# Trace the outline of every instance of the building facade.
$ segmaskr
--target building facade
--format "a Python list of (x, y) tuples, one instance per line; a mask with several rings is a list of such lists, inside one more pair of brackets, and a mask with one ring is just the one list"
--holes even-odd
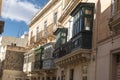
[(24, 80), (25, 79), (25, 75), (23, 71), (23, 66), (24, 58), (25, 48), (21, 47), (11, 46), (12, 45), (7, 45), (6, 48), (6, 52), (5, 59), (2, 65), (2, 80), (9, 80), (7, 79), (12, 80)]
[[(120, 17), (119, 15), (120, 9), (120, 2), (119, 0), (115, 0), (105, 1), (106, 4), (103, 3), (102, 0), (100, 0), (99, 3), (101, 5), (101, 9), (99, 10), (103, 11), (99, 14), (98, 18), (100, 21), (98, 23), (98, 38), (97, 42), (98, 40), (97, 49), (97, 53), (96, 60), (97, 58), (96, 65), (96, 80), (119, 80), (120, 75), (119, 71), (120, 69), (119, 65), (120, 67), (120, 43), (119, 45), (120, 41), (120, 33), (119, 35), (120, 27), (120, 23), (119, 25), (120, 19), (119, 21)], [(105, 6), (107, 7), (102, 7)], [(103, 20), (100, 20), (101, 19)]]
[[(119, 80), (120, 52), (120, 37), (119, 33), (120, 33), (119, 23), (120, 1), (118, 0), (65, 0), (50, 0), (41, 11), (38, 12), (32, 20), (30, 24), (29, 31), (29, 49), (30, 49), (36, 52), (32, 53), (34, 54), (34, 60), (32, 61), (37, 62), (33, 65), (37, 66), (37, 70), (33, 71), (34, 75), (36, 72), (39, 77), (35, 79), (46, 80), (54, 79), (50, 77), (52, 77), (56, 76), (55, 80)], [(47, 49), (48, 46), (50, 46), (49, 42), (55, 42), (54, 44), (53, 51), (50, 47), (50, 52), (48, 48), (48, 52)], [(47, 67), (54, 63), (55, 62), (56, 67), (52, 69), (52, 68)], [(54, 58), (47, 57), (46, 54), (48, 55), (53, 54), (52, 57)], [(49, 76), (48, 73), (53, 71), (53, 75)], [(52, 35), (48, 32), (52, 30)], [(49, 27), (52, 26), (52, 28)]]
[[(61, 11), (63, 11), (61, 16), (58, 21), (62, 25), (59, 25), (63, 28), (57, 28), (57, 29), (54, 33), (56, 36), (56, 45), (54, 53), (55, 61), (55, 62), (57, 66), (57, 80), (95, 80), (95, 61), (90, 59), (96, 54), (92, 52), (93, 45), (92, 47), (93, 41), (93, 35), (94, 29), (93, 31), (94, 26), (94, 22), (95, 6), (95, 1), (87, 0), (88, 1), (82, 0), (73, 0), (75, 1), (69, 0), (64, 0), (66, 1), (62, 3), (65, 3), (62, 5), (66, 7)], [(65, 4), (67, 5), (64, 5)]]
[(0, 61), (1, 68), (0, 71), (1, 69), (0, 75), (1, 73), (0, 78), (3, 80), (9, 80), (7, 79), (12, 80), (20, 80), (18, 79), (24, 80), (25, 74), (23, 72), (23, 67), (24, 57), (24, 53), (26, 52), (25, 48), (27, 43), (27, 39), (23, 39), (19, 38), (9, 37), (1, 36), (0, 39), (0, 59), (1, 63)]
[(56, 29), (58, 24), (58, 20), (61, 15), (61, 11), (62, 5), (61, 7), (62, 1), (60, 0), (49, 0), (49, 2), (34, 16), (30, 24), (29, 25), (29, 36), (28, 47), (28, 51), (25, 55), (24, 71), (28, 77), (28, 79), (33, 80), (55, 80), (56, 78), (56, 68), (54, 62), (53, 54), (55, 42), (55, 35), (53, 33)]

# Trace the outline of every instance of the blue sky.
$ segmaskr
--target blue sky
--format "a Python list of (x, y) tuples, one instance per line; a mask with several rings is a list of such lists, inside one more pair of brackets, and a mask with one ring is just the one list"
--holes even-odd
[(4, 30), (3, 34), (1, 35), (6, 36), (20, 37), (24, 32), (28, 32), (28, 25), (30, 22), (30, 21), (35, 14), (49, 1), (47, 0), (3, 0), (2, 5), (2, 12), (1, 19), (5, 21)]

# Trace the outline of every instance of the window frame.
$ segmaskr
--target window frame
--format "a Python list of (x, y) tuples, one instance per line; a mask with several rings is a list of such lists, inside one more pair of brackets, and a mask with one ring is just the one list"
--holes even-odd
[(54, 25), (56, 25), (57, 24), (58, 12), (55, 12), (54, 15), (53, 19), (54, 21)]
[(74, 69), (70, 69), (69, 76), (69, 80), (74, 80)]

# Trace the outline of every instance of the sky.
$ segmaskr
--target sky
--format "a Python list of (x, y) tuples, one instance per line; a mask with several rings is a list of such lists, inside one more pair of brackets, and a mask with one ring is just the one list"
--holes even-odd
[(28, 26), (31, 20), (36, 13), (49, 1), (47, 0), (2, 0), (2, 14), (0, 18), (1, 20), (5, 21), (4, 30), (5, 31), (1, 34), (4, 36), (8, 36), (19, 37), (25, 32), (28, 32), (29, 31), (29, 27)]

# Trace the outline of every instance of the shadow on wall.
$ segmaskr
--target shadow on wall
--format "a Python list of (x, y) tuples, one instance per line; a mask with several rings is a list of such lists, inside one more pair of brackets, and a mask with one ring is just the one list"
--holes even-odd
[(98, 0), (97, 4), (96, 5), (95, 10), (96, 18), (94, 20), (95, 23), (94, 24), (93, 32), (94, 36), (94, 43), (93, 41), (94, 44), (92, 45), (97, 46), (95, 45), (99, 43), (98, 42), (102, 41), (109, 37), (110, 37), (111, 33), (110, 35), (110, 31), (108, 23), (111, 16), (111, 5), (108, 7), (103, 11), (102, 12), (103, 8), (106, 8), (102, 6), (101, 5), (101, 0)]

